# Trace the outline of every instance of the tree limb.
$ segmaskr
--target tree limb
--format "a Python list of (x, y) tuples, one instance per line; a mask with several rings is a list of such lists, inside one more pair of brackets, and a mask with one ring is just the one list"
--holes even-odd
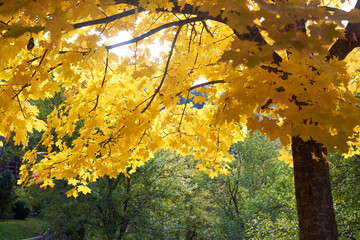
[[(351, 23), (349, 22), (345, 30), (345, 37), (344, 39), (340, 39), (340, 38), (334, 43), (330, 49), (328, 54), (327, 59), (328, 60), (336, 56), (340, 59), (338, 60), (343, 60), (354, 48), (359, 47), (360, 47), (360, 41), (353, 41), (350, 37), (354, 37), (360, 40), (360, 23)], [(355, 9), (360, 9), (360, 0), (358, 0), (355, 6)]]
[[(105, 67), (104, 76), (102, 82), (101, 87), (102, 89), (105, 83), (106, 77), (108, 66), (108, 56), (106, 59)], [(98, 101), (99, 101), (100, 94), (98, 94), (96, 100), (94, 107), (88, 112), (90, 113), (95, 110), (98, 105)]]
[(143, 8), (138, 8), (136, 9), (132, 9), (128, 11), (123, 12), (107, 17), (99, 19), (73, 24), (74, 29), (76, 29), (89, 26), (100, 24), (107, 23), (132, 15), (136, 14), (136, 12), (141, 12), (146, 10)]
[(189, 88), (189, 92), (190, 91), (197, 88), (206, 86), (215, 84), (220, 83), (225, 83), (225, 81), (223, 80), (213, 80), (215, 81), (211, 81), (195, 85)]
[(180, 25), (176, 33), (170, 50), (168, 59), (166, 64), (165, 69), (162, 80), (161, 81), (157, 89), (156, 89), (149, 102), (146, 106), (141, 112), (142, 113), (146, 111), (151, 104), (155, 97), (159, 92), (163, 84), (167, 74), (169, 65), (170, 64), (170, 60), (173, 53), (173, 51), (175, 47), (177, 39), (180, 33), (181, 29), (183, 25)]
[(180, 129), (183, 118), (183, 116), (184, 116), (188, 101), (190, 93), (190, 91), (188, 91), (188, 92), (184, 108), (183, 109), (183, 110), (179, 124), (179, 129)]
[(193, 22), (207, 20), (202, 17), (193, 17), (195, 18), (191, 18), (183, 20), (167, 23), (151, 30), (141, 35), (130, 40), (115, 44), (107, 46), (106, 47), (107, 50), (126, 45), (133, 43), (137, 43), (137, 42), (146, 38), (164, 29), (174, 26), (181, 26), (185, 24)]

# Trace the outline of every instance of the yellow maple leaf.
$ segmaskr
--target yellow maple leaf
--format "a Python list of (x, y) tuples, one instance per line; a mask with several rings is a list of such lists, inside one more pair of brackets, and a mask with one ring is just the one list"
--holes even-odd
[(293, 160), (292, 156), (291, 156), (289, 151), (284, 149), (280, 149), (278, 152), (280, 155), (278, 159), (282, 161), (283, 161), (288, 164), (292, 167), (293, 167)]
[(77, 187), (77, 191), (79, 192), (83, 192), (84, 194), (91, 193), (91, 189), (89, 187), (82, 185), (81, 185)]
[(77, 196), (78, 198), (78, 191), (76, 189), (76, 187), (66, 192), (67, 197), (71, 197), (72, 196), (76, 198)]

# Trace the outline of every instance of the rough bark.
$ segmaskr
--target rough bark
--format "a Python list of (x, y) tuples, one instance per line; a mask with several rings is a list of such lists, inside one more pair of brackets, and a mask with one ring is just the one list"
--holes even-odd
[(294, 171), (295, 187), (297, 206), (300, 235), (299, 233), (300, 239), (309, 240), (331, 240), (338, 239), (338, 235), (333, 204), (329, 174), (329, 166), (326, 158), (325, 157), (327, 153), (325, 148), (320, 144), (312, 140), (309, 140), (305, 142), (299, 137), (292, 137), (292, 146), (294, 165)]

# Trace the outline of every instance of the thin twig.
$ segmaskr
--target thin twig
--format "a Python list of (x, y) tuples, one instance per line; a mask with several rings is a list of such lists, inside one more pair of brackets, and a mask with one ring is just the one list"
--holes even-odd
[[(188, 91), (189, 91), (193, 90), (197, 88), (206, 86), (220, 83), (227, 83), (223, 80), (213, 80), (215, 81), (211, 81), (195, 85), (189, 88)], [(180, 92), (175, 95), (178, 96), (183, 92)]]
[[(192, 23), (191, 25), (192, 27), (190, 36), (189, 41), (188, 47), (188, 51), (189, 53), (191, 49), (191, 45), (193, 33), (195, 31), (195, 27)], [(196, 31), (195, 34), (196, 36)]]
[(25, 120), (26, 118), (25, 113), (24, 113), (20, 100), (18, 95), (17, 97), (17, 101), (19, 105), (21, 111), (24, 118)]
[(140, 139), (138, 143), (138, 145), (140, 145), (146, 133), (146, 129), (143, 133), (143, 134)]
[(213, 38), (214, 38), (213, 34), (212, 34), (207, 25), (205, 21), (200, 21), (202, 22), (205, 29), (211, 36)]
[(188, 92), (185, 104), (181, 117), (179, 124), (179, 127), (180, 129), (181, 125), (183, 119), (183, 115), (184, 116), (188, 101), (190, 93), (190, 91), (188, 91)]
[(140, 106), (149, 100), (152, 96), (149, 97), (144, 100), (133, 109), (132, 111), (134, 111)]
[(22, 87), (17, 93), (16, 93), (12, 99), (13, 100), (18, 97), (18, 96), (23, 90), (24, 89), (29, 86), (31, 85), (28, 83), (27, 83), (23, 86)]
[[(48, 50), (47, 48), (41, 58), (40, 62), (39, 62), (38, 66), (40, 66), (43, 61), (46, 54)], [(33, 75), (35, 75), (37, 71), (35, 70), (32, 75), (31, 78), (35, 76)]]
[(176, 42), (180, 32), (183, 25), (180, 25), (176, 33), (170, 50), (169, 55), (165, 68), (164, 74), (159, 86), (158, 87), (155, 91), (151, 98), (149, 102), (146, 106), (141, 112), (142, 113), (146, 111), (151, 104), (155, 97), (159, 92), (163, 84), (167, 74), (169, 65), (170, 64), (170, 60), (173, 53), (174, 47), (175, 49)]
[(234, 36), (232, 35), (236, 35), (234, 33), (230, 34), (230, 35), (225, 37), (225, 38), (218, 40), (212, 43), (215, 44), (222, 41), (226, 40), (228, 38)]
[[(107, 70), (108, 68), (108, 56), (106, 59), (104, 75), (101, 86), (102, 89), (105, 83)], [(99, 101), (100, 94), (97, 95), (95, 106), (88, 112), (90, 113), (95, 110), (98, 105), (98, 101)]]
[[(26, 83), (14, 96), (12, 99), (13, 101), (16, 97), (17, 98), (19, 102), (19, 97), (18, 97), (21, 92), (27, 87), (31, 85), (32, 84)], [(39, 62), (38, 66), (40, 66), (48, 50), (47, 48), (41, 58), (40, 62)], [(37, 71), (35, 70), (31, 77), (31, 78), (35, 75)], [(21, 105), (20, 106), (21, 108)]]
[(195, 85), (189, 88), (189, 92), (190, 91), (197, 88), (206, 86), (220, 83), (225, 83), (225, 81), (223, 80), (213, 80), (215, 81), (211, 81)]

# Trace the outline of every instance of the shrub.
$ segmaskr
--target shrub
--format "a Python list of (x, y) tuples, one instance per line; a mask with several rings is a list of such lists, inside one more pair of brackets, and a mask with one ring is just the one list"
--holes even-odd
[(23, 200), (19, 200), (15, 203), (14, 207), (13, 212), (14, 210), (14, 218), (17, 219), (25, 219), (30, 213), (30, 208), (29, 203)]

